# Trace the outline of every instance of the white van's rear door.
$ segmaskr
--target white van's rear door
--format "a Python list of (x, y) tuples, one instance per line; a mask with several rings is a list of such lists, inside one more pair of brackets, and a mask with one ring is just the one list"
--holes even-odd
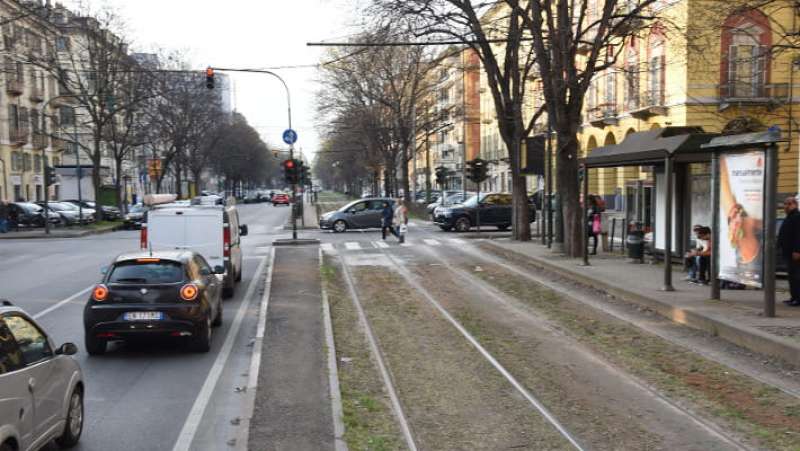
[(224, 252), (223, 233), (223, 213), (221, 209), (205, 209), (200, 208), (192, 210), (190, 214), (185, 215), (184, 231), (185, 243), (186, 247), (202, 255), (212, 267), (219, 265), (224, 267), (223, 250)]
[(185, 235), (185, 226), (186, 220), (181, 210), (173, 210), (153, 210), (148, 214), (147, 227), (147, 232), (148, 246), (155, 250), (167, 250), (182, 249), (186, 246)]

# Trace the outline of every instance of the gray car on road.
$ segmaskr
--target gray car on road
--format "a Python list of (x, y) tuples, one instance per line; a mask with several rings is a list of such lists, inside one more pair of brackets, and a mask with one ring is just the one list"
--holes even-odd
[(36, 322), (23, 311), (6, 301), (0, 301), (0, 451), (36, 451), (53, 440), (64, 449), (77, 445), (83, 429), (84, 412), (83, 407), (84, 385), (82, 373), (77, 363), (71, 356), (77, 352), (77, 347), (72, 342), (56, 347), (51, 339)]
[(335, 232), (340, 233), (350, 229), (359, 229), (380, 228), (381, 224), (382, 212), (384, 204), (387, 203), (394, 209), (394, 200), (390, 198), (368, 198), (354, 201), (337, 210), (326, 213), (321, 216), (319, 222), (320, 229), (331, 229)]

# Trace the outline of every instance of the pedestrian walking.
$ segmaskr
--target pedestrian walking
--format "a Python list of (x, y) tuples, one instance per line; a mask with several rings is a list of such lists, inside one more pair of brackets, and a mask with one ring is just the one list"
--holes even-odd
[(0, 233), (7, 233), (9, 230), (9, 208), (8, 204), (4, 201), (0, 199)]
[(784, 209), (786, 216), (779, 231), (778, 239), (778, 243), (782, 256), (788, 267), (788, 277), (791, 296), (791, 299), (784, 301), (787, 305), (794, 306), (800, 306), (800, 213), (798, 210), (798, 200), (793, 197), (789, 197), (784, 200)]
[(408, 211), (403, 199), (397, 199), (397, 206), (394, 212), (393, 222), (396, 228), (396, 235), (400, 243), (404, 243), (405, 239), (405, 235), (407, 230), (408, 218)]
[(394, 219), (394, 211), (391, 206), (389, 202), (383, 202), (382, 216), (381, 219), (382, 239), (386, 240), (387, 235), (387, 231), (393, 235), (398, 236), (394, 228), (393, 217)]
[(603, 209), (599, 201), (598, 195), (589, 195), (589, 209), (587, 215), (587, 236), (593, 238), (593, 249), (591, 253), (593, 255), (597, 254), (598, 243), (602, 230), (602, 215)]

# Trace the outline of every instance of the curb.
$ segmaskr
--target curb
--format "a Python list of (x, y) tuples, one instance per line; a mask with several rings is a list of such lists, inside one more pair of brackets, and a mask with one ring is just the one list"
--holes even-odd
[(674, 306), (660, 300), (629, 291), (604, 281), (570, 271), (548, 262), (546, 260), (504, 247), (487, 240), (485, 242), (500, 250), (511, 252), (530, 261), (533, 265), (589, 288), (598, 290), (624, 301), (645, 306), (652, 309), (660, 315), (674, 322), (703, 331), (754, 352), (777, 358), (794, 365), (800, 365), (800, 344), (784, 338), (768, 334), (752, 327), (739, 325), (726, 319)]
[[(121, 230), (123, 230), (123, 226), (117, 225), (111, 228), (96, 230), (89, 230), (79, 231), (68, 234), (46, 235), (47, 234), (31, 236), (33, 235), (22, 236), (3, 234), (7, 236), (0, 235), (0, 241), (5, 240), (15, 240), (38, 239), (67, 239), (82, 238), (88, 236), (105, 234)], [(9, 233), (15, 233), (14, 231)], [(25, 231), (20, 233), (26, 233)]]

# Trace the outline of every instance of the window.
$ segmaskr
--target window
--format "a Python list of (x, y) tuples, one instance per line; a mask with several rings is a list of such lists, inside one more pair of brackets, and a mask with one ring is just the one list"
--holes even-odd
[(56, 50), (61, 52), (62, 51), (68, 51), (69, 49), (69, 38), (67, 37), (57, 37), (55, 42)]
[(74, 125), (75, 116), (74, 109), (70, 107), (63, 106), (59, 108), (59, 121), (61, 126), (70, 126)]
[(605, 108), (611, 110), (615, 109), (616, 105), (616, 72), (612, 69), (607, 72), (605, 79)]
[(125, 283), (144, 284), (178, 283), (184, 281), (184, 274), (183, 267), (179, 262), (166, 261), (146, 262), (129, 261), (116, 264), (111, 271), (108, 278), (108, 283), (127, 284)]
[(26, 319), (20, 316), (13, 315), (5, 317), (5, 322), (16, 342), (22, 355), (24, 363), (29, 366), (35, 364), (54, 356), (46, 336), (34, 325)]
[(9, 105), (9, 121), (10, 141), (15, 142), (17, 137), (17, 133), (19, 129), (20, 124), (19, 119), (19, 106), (11, 104), (13, 105)]
[(24, 165), (23, 170), (27, 172), (32, 170), (32, 158), (31, 154), (25, 153), (23, 156), (23, 161)]
[(765, 86), (768, 82), (771, 46), (771, 32), (768, 20), (759, 10), (751, 10), (740, 14), (729, 17), (724, 23), (721, 42), (723, 55), (721, 67), (721, 97), (726, 98), (757, 98), (766, 96)]
[(41, 173), (42, 169), (42, 162), (40, 154), (33, 157), (34, 165), (34, 171), (37, 173)]
[(361, 212), (366, 210), (368, 205), (366, 202), (359, 202), (351, 207), (349, 211), (356, 213)]
[(17, 172), (22, 171), (23, 167), (23, 162), (21, 153), (17, 151), (13, 151), (11, 154), (11, 170)]
[(24, 365), (23, 356), (11, 332), (6, 325), (3, 319), (0, 319), (0, 375), (21, 369)]
[(639, 105), (639, 80), (638, 57), (633, 41), (627, 49), (625, 75), (626, 79), (626, 107), (629, 111), (638, 109)]

